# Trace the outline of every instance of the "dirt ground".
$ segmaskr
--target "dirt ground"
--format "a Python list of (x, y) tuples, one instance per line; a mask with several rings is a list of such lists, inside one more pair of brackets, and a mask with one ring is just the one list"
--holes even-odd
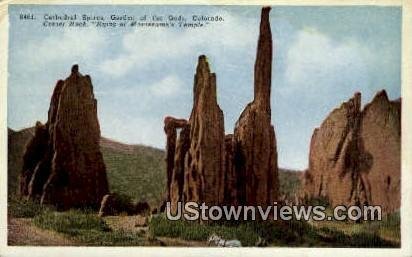
[[(82, 244), (59, 233), (52, 231), (39, 228), (32, 223), (32, 219), (28, 218), (10, 218), (8, 221), (8, 245), (13, 246), (81, 246)], [(144, 231), (145, 235), (148, 231), (148, 226), (140, 227), (135, 227), (135, 216), (112, 216), (104, 218), (108, 225), (114, 230), (123, 230), (133, 232)], [(154, 246), (186, 246), (196, 246), (203, 247), (207, 246), (207, 242), (189, 241), (176, 238), (159, 237), (154, 239), (158, 242)]]
[(56, 232), (41, 229), (33, 225), (31, 219), (25, 218), (10, 218), (8, 221), (8, 245), (15, 246), (29, 245), (36, 246), (71, 246), (78, 245), (80, 244)]

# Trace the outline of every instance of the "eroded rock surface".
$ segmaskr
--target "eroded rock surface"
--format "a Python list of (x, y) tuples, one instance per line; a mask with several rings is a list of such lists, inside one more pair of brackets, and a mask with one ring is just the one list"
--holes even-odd
[(364, 151), (369, 154), (370, 158), (366, 158), (361, 164), (361, 167), (367, 167), (361, 174), (362, 181), (365, 186), (365, 197), (370, 204), (375, 205), (381, 205), (384, 212), (391, 212), (400, 209), (401, 193), (400, 194), (401, 186), (401, 100), (390, 101), (385, 91), (380, 91), (374, 98), (371, 103), (365, 106), (362, 117), (361, 128), (361, 136)]
[(190, 125), (186, 124), (181, 130), (177, 141), (175, 158), (174, 160), (174, 164), (172, 178), (170, 188), (171, 188), (170, 193), (170, 200), (172, 204), (172, 211), (174, 212), (176, 209), (177, 203), (183, 201), (185, 173), (185, 157), (189, 150), (190, 146)]
[(305, 194), (310, 197), (326, 197), (334, 207), (341, 204), (348, 205), (381, 205), (384, 212), (390, 212), (400, 208), (400, 136), (401, 131), (400, 120), (401, 106), (400, 101), (389, 101), (385, 91), (381, 91), (374, 98), (361, 112), (361, 96), (358, 92), (352, 98), (330, 113), (319, 128), (315, 129), (310, 145), (309, 168), (303, 179)]
[[(164, 120), (164, 130), (166, 134), (166, 165), (167, 177), (165, 201), (171, 201), (171, 186), (176, 182), (172, 182), (175, 166), (176, 143), (177, 137), (177, 130), (187, 126), (188, 125), (188, 121), (184, 119), (178, 119), (173, 117), (167, 116)], [(177, 165), (181, 164), (181, 161), (178, 161)], [(184, 154), (182, 160), (184, 163)], [(179, 146), (181, 148), (181, 142)], [(175, 179), (177, 179), (176, 176), (175, 174)]]
[(210, 72), (209, 65), (205, 56), (199, 56), (198, 63), (194, 80), (194, 103), (191, 115), (189, 120), (190, 128), (190, 146), (185, 158), (184, 197), (185, 201), (205, 202), (207, 204), (221, 204), (223, 201), (223, 188), (225, 148), (224, 120), (222, 111), (217, 103), (216, 86), (216, 78), (215, 74)]
[[(263, 8), (261, 17), (260, 34), (258, 42), (257, 57), (255, 65), (254, 101), (248, 105), (241, 115), (236, 125), (234, 134), (225, 135), (223, 113), (217, 102), (216, 87), (216, 75), (210, 72), (209, 65), (205, 56), (199, 56), (194, 82), (193, 97), (193, 108), (188, 122), (168, 117), (165, 120), (165, 131), (167, 138), (167, 152), (166, 157), (168, 180), (166, 199), (171, 202), (172, 212), (176, 211), (177, 201), (186, 202), (192, 201), (212, 205), (232, 204), (269, 205), (278, 195), (278, 178), (276, 140), (273, 126), (271, 124), (270, 92), (271, 88), (272, 42), (269, 20), (269, 14), (270, 8)], [(178, 140), (176, 127), (181, 129)], [(164, 211), (165, 203), (160, 207), (160, 211)]]
[[(100, 135), (100, 130), (97, 115), (97, 102), (94, 97), (91, 79), (88, 75), (83, 76), (78, 70), (78, 66), (74, 65), (70, 76), (65, 81), (59, 80), (53, 92), (47, 120), (43, 134), (37, 133), (32, 141), (47, 141), (47, 146), (41, 157), (34, 156), (28, 147), (25, 154), (24, 163), (25, 168), (22, 173), (20, 191), (22, 195), (34, 199), (40, 199), (41, 203), (51, 204), (63, 209), (75, 207), (98, 207), (103, 196), (107, 194), (109, 190), (105, 167), (99, 145)], [(26, 182), (27, 178), (26, 174), (31, 174), (29, 186)]]
[(252, 205), (268, 205), (273, 204), (273, 200), (277, 198), (278, 192), (278, 175), (277, 158), (276, 141), (274, 129), (271, 123), (271, 113), (270, 102), (271, 82), (272, 60), (272, 39), (269, 18), (270, 7), (262, 8), (260, 31), (257, 52), (257, 58), (255, 64), (254, 93), (254, 100), (245, 108), (235, 126), (234, 137), (235, 170), (240, 181), (238, 191), (238, 198), (241, 203)]

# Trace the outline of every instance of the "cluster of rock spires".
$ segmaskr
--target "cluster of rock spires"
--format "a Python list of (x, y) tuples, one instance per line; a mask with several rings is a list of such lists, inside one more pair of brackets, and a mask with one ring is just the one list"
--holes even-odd
[(319, 128), (315, 129), (310, 143), (309, 169), (305, 172), (303, 180), (303, 189), (306, 197), (326, 197), (332, 206), (341, 205), (380, 205), (384, 214), (400, 209), (400, 182), (401, 160), (400, 156), (401, 138), (401, 100), (390, 101), (385, 91), (379, 91), (371, 102), (361, 110), (361, 94), (357, 93), (348, 101), (344, 103), (338, 108), (332, 111)]
[(43, 204), (51, 204), (56, 206), (60, 209), (68, 209), (74, 207), (98, 207), (102, 198), (109, 190), (105, 166), (99, 144), (100, 138), (100, 130), (97, 115), (97, 102), (94, 95), (90, 76), (80, 74), (77, 65), (73, 65), (70, 76), (64, 80), (59, 80), (56, 85), (52, 96), (46, 124), (36, 123), (34, 136), (27, 145), (23, 160), (23, 168), (20, 177), (20, 195), (29, 199), (38, 200)]
[[(234, 134), (225, 135), (223, 113), (217, 102), (216, 89), (216, 75), (210, 71), (206, 56), (199, 56), (194, 82), (193, 98), (193, 107), (189, 120), (166, 117), (164, 123), (164, 128), (167, 138), (166, 152), (167, 174), (167, 184), (165, 202), (171, 202), (172, 212), (174, 212), (178, 201), (187, 202), (191, 201), (213, 205), (231, 204), (266, 205), (272, 204), (278, 193), (278, 176), (276, 142), (274, 129), (271, 123), (270, 95), (271, 87), (272, 41), (269, 19), (270, 8), (262, 8), (259, 40), (257, 50), (257, 57), (255, 65), (254, 100), (247, 105), (236, 124)], [(181, 131), (177, 137), (177, 129)]]

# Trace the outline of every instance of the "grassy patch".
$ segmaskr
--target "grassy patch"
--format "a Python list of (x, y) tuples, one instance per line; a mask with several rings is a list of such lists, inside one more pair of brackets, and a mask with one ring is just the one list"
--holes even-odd
[(52, 208), (53, 207), (48, 207), (42, 206), (38, 203), (32, 201), (28, 201), (17, 199), (17, 197), (9, 197), (8, 202), (8, 214), (10, 217), (19, 218), (32, 218), (42, 213), (46, 210), (51, 210)]
[(55, 231), (66, 235), (73, 239), (90, 246), (137, 246), (145, 244), (145, 241), (141, 234), (131, 232), (121, 231), (112, 231), (103, 219), (92, 213), (87, 213), (77, 210), (72, 210), (65, 212), (60, 212), (46, 211), (34, 218), (33, 221), (35, 225), (41, 228)]
[(227, 240), (236, 239), (240, 240), (243, 246), (255, 246), (258, 241), (264, 240), (268, 246), (288, 246), (311, 247), (400, 247), (397, 243), (382, 238), (381, 235), (373, 231), (363, 230), (349, 235), (335, 228), (313, 226), (303, 221), (264, 221), (228, 223), (220, 223), (202, 224), (195, 222), (181, 221), (168, 221), (165, 216), (161, 215), (152, 219), (150, 223), (150, 233), (156, 236), (179, 238), (186, 240), (202, 241), (206, 241), (211, 234), (215, 233)]
[(314, 222), (315, 226), (323, 233), (327, 233), (325, 235), (326, 240), (333, 241), (334, 237), (340, 240), (335, 240), (334, 245), (345, 247), (346, 245), (356, 247), (400, 247), (400, 242), (401, 238), (400, 231), (400, 216), (399, 212), (397, 212), (383, 217), (382, 221), (364, 221), (360, 223), (356, 223), (349, 221), (330, 221)]
[(243, 246), (255, 246), (257, 242), (263, 240), (268, 244), (273, 246), (290, 245), (301, 245), (305, 243), (310, 244), (311, 237), (316, 239), (317, 234), (313, 231), (312, 227), (306, 223), (298, 221), (293, 221), (288, 223), (282, 222), (263, 222), (259, 221), (249, 222), (223, 222), (206, 224), (202, 224), (195, 222), (181, 221), (183, 220), (173, 221), (167, 220), (165, 216), (160, 215), (151, 219), (150, 226), (150, 232), (155, 236), (174, 237), (178, 237), (185, 240), (206, 241), (210, 235), (214, 233), (228, 240), (232, 239), (236, 239), (240, 240)]

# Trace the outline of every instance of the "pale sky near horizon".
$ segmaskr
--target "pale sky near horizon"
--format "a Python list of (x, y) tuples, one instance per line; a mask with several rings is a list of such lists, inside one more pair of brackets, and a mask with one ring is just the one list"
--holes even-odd
[[(253, 96), (253, 74), (260, 17), (260, 6), (51, 6), (15, 5), (10, 7), (9, 63), (8, 92), (8, 126), (13, 129), (20, 129), (34, 125), (37, 120), (45, 122), (52, 92), (57, 80), (68, 77), (72, 63), (79, 63), (80, 73), (91, 75), (98, 106), (98, 113), (102, 135), (124, 143), (149, 145), (164, 149), (163, 118), (167, 115), (185, 118), (189, 117), (192, 105), (193, 77), (198, 56), (204, 54), (208, 57), (212, 71), (216, 73), (218, 102), (225, 115), (225, 133), (233, 133), (233, 127), (240, 114)], [(272, 77), (272, 121), (276, 130), (279, 166), (284, 168), (303, 169), (307, 168), (310, 139), (314, 128), (319, 126), (329, 112), (351, 97), (357, 91), (362, 92), (362, 104), (369, 102), (377, 91), (385, 89), (391, 99), (399, 98), (401, 93), (401, 9), (397, 7), (298, 7), (278, 6), (272, 8), (270, 16), (274, 49)], [(47, 28), (40, 26), (44, 13), (53, 14), (93, 14), (97, 15), (126, 14), (140, 16), (147, 13), (160, 15), (181, 14), (190, 17), (194, 14), (221, 15), (225, 20), (199, 29), (147, 29)], [(38, 20), (34, 22), (19, 20), (19, 13), (35, 13)]]

